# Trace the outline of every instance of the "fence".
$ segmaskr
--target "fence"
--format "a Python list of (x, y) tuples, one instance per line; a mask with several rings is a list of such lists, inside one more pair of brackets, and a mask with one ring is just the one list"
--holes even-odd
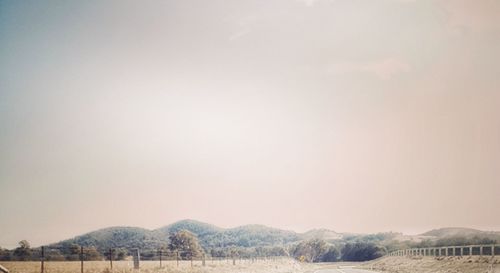
[(500, 245), (468, 245), (466, 246), (447, 246), (439, 247), (417, 248), (413, 248), (394, 251), (389, 253), (388, 256), (448, 256), (491, 256), (493, 257), (500, 254)]
[[(87, 262), (91, 262), (99, 261), (108, 263), (107, 268), (113, 270), (113, 263), (119, 261), (119, 270), (124, 268), (124, 266), (128, 268), (139, 269), (142, 263), (146, 262), (148, 266), (152, 266), (162, 268), (165, 266), (171, 266), (175, 267), (184, 266), (206, 266), (210, 264), (217, 265), (233, 265), (258, 262), (263, 261), (273, 261), (286, 258), (282, 256), (241, 256), (236, 252), (230, 255), (216, 257), (204, 254), (196, 255), (187, 251), (170, 251), (166, 249), (136, 249), (110, 248), (105, 251), (98, 252), (95, 248), (91, 247), (87, 248), (81, 246), (63, 247), (42, 247), (32, 250), (23, 260), (31, 264), (36, 263), (33, 261), (39, 260), (39, 273), (47, 273), (47, 263), (66, 261), (70, 261), (75, 272), (77, 261), (80, 273), (85, 273)], [(125, 256), (118, 256), (117, 252), (123, 253), (126, 252)], [(120, 263), (127, 257), (126, 263)], [(100, 268), (104, 267), (100, 262)], [(145, 257), (145, 261), (140, 260)], [(130, 259), (132, 255), (132, 262)]]

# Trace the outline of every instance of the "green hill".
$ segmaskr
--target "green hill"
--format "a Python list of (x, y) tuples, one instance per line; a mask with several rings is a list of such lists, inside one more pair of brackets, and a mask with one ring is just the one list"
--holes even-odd
[(157, 249), (168, 245), (168, 235), (182, 230), (187, 230), (195, 234), (198, 238), (202, 247), (206, 250), (214, 248), (243, 247), (241, 248), (275, 246), (281, 246), (301, 240), (300, 235), (292, 231), (288, 231), (259, 225), (249, 225), (227, 229), (222, 228), (209, 224), (193, 220), (182, 220), (155, 230), (151, 230), (135, 227), (111, 227), (98, 230), (50, 245), (47, 248), (68, 248), (74, 244), (86, 247), (96, 247), (100, 252), (104, 252), (110, 248), (121, 248), (130, 250), (135, 248), (146, 249)]
[(426, 232), (420, 235), (427, 236), (441, 237), (462, 236), (467, 236), (482, 235), (486, 233), (487, 232), (475, 229), (467, 228), (449, 227), (451, 228), (446, 228), (434, 229), (430, 231)]
[(302, 233), (274, 228), (261, 225), (246, 225), (233, 228), (223, 228), (193, 220), (182, 220), (160, 228), (152, 230), (136, 227), (110, 227), (91, 232), (47, 246), (50, 249), (60, 251), (61, 255), (68, 257), (68, 253), (73, 253), (75, 246), (94, 247), (103, 257), (110, 247), (122, 251), (122, 257), (131, 250), (137, 248), (141, 249), (141, 253), (149, 253), (147, 257), (153, 258), (158, 248), (167, 248), (169, 241), (169, 235), (182, 230), (188, 230), (197, 236), (202, 247), (208, 253), (215, 256), (224, 256), (236, 250), (242, 255), (283, 255), (303, 241), (320, 239), (339, 249), (348, 244), (367, 243), (377, 245), (387, 251), (410, 247), (415, 247), (493, 243), (500, 241), (500, 232), (489, 232), (465, 228), (444, 228), (432, 230), (420, 235), (404, 235), (400, 233), (356, 234), (339, 233), (326, 229), (317, 229)]
[(120, 248), (131, 249), (138, 248), (142, 249), (147, 248), (158, 248), (167, 246), (168, 242), (168, 237), (162, 236), (160, 233), (142, 228), (134, 227), (110, 227), (95, 231), (66, 240), (53, 244), (49, 245), (48, 248), (66, 248), (74, 244), (85, 247), (95, 247), (102, 252), (110, 248)]
[(223, 232), (227, 239), (228, 237), (231, 243), (238, 246), (247, 247), (266, 246), (283, 245), (300, 240), (300, 236), (296, 233), (292, 231), (288, 231), (269, 227), (261, 225), (244, 225), (246, 226), (235, 227), (237, 228), (228, 229)]
[(200, 238), (206, 236), (219, 233), (224, 231), (224, 229), (213, 225), (194, 220), (186, 219), (187, 220), (182, 220), (166, 226), (155, 230), (156, 232), (160, 234), (168, 237), (168, 234), (177, 232), (181, 230), (187, 230), (195, 234)]

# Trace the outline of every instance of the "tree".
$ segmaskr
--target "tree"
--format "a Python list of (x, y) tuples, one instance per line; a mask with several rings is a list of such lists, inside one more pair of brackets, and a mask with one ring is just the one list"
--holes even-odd
[(80, 256), (80, 246), (74, 243), (70, 244), (65, 252), (66, 252), (66, 254), (65, 259), (69, 261), (74, 261), (79, 260)]
[(302, 261), (309, 262), (322, 262), (322, 256), (328, 252), (329, 248), (327, 244), (324, 240), (318, 239), (311, 239), (313, 240), (305, 241), (301, 242), (292, 249), (291, 252), (292, 256)]
[(111, 248), (113, 249), (108, 249), (108, 250), (104, 252), (105, 258), (107, 260), (111, 259), (110, 258), (111, 256), (112, 260), (123, 260), (128, 256), (128, 252), (127, 249), (123, 248)]
[(103, 257), (100, 252), (99, 253), (95, 247), (89, 247), (91, 248), (86, 248), (84, 251), (85, 255), (84, 256), (85, 260), (102, 260), (103, 258)]
[(119, 249), (115, 249), (114, 253), (113, 251), (115, 261), (116, 260), (125, 260), (125, 259), (128, 255), (128, 251), (126, 249), (122, 248), (117, 248)]
[(11, 253), (8, 249), (4, 249), (0, 247), (0, 260), (4, 261), (8, 261), (11, 260)]
[(342, 260), (347, 261), (363, 261), (372, 260), (383, 256), (383, 250), (379, 247), (372, 243), (365, 243), (359, 242), (353, 244), (349, 243), (344, 246), (342, 250)]
[(194, 234), (186, 230), (181, 230), (181, 231), (174, 233), (169, 236), (170, 241), (169, 246), (170, 251), (177, 251), (182, 259), (190, 259), (193, 257), (201, 257), (203, 251), (200, 246), (198, 239)]
[(56, 249), (51, 249), (46, 252), (48, 253), (45, 253), (45, 259), (48, 261), (64, 261), (67, 259), (60, 250)]
[(14, 250), (13, 254), (17, 260), (20, 260), (25, 261), (30, 259), (32, 253), (29, 242), (27, 240), (23, 240), (19, 242), (19, 247)]
[(337, 248), (333, 246), (330, 246), (326, 252), (322, 254), (320, 258), (321, 262), (334, 262), (339, 260), (340, 254)]

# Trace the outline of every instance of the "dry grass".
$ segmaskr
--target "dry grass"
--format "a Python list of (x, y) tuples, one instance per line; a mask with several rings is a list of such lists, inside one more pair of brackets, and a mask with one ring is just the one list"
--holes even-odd
[(362, 267), (367, 268), (373, 268), (373, 270), (381, 272), (398, 273), (500, 273), (500, 257), (494, 257), (496, 258), (482, 256), (484, 257), (385, 257), (375, 261), (367, 263)]
[[(221, 261), (206, 261), (206, 267), (202, 266), (201, 261), (195, 261), (192, 268), (190, 261), (182, 261), (178, 268), (175, 261), (163, 262), (163, 267), (160, 269), (158, 261), (141, 261), (141, 266), (140, 273), (151, 273), (155, 272), (162, 273), (310, 273), (317, 269), (316, 265), (301, 263), (291, 259), (279, 259), (281, 260), (267, 261), (236, 261), (236, 265), (232, 265), (232, 261), (225, 260)], [(133, 261), (119, 261), (113, 262), (113, 269), (111, 272), (109, 262), (101, 261), (84, 262), (84, 273), (135, 273), (140, 272), (133, 269)], [(80, 273), (80, 262), (45, 262), (45, 273)], [(9, 269), (11, 273), (40, 273), (40, 262), (1, 262), (2, 265)]]

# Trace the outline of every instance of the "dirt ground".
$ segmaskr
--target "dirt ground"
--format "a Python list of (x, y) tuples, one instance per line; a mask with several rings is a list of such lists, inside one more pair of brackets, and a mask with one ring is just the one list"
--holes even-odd
[(361, 267), (368, 269), (372, 269), (379, 272), (400, 273), (500, 273), (500, 257), (470, 257), (465, 257), (385, 257), (365, 264)]

